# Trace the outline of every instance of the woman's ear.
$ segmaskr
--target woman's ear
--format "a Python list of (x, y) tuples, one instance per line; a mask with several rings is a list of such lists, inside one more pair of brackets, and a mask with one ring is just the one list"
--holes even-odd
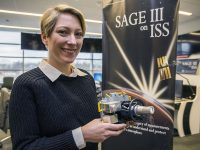
[(43, 33), (41, 33), (41, 38), (43, 43), (47, 48), (48, 44), (48, 40), (47, 36)]

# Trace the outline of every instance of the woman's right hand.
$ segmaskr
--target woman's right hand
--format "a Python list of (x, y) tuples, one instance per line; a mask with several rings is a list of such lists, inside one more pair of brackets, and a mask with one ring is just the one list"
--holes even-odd
[(102, 142), (108, 138), (112, 136), (117, 136), (122, 133), (125, 129), (126, 128), (126, 124), (120, 124), (104, 123), (100, 120), (102, 119), (95, 119), (93, 120), (87, 124), (81, 127), (81, 128), (85, 142), (94, 142), (99, 143), (97, 142)]

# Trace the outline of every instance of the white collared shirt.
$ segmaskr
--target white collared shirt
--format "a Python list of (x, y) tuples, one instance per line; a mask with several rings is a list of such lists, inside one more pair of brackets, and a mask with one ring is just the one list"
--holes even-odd
[(53, 82), (62, 74), (64, 74), (66, 76), (72, 77), (83, 76), (88, 75), (77, 68), (75, 66), (71, 65), (72, 69), (72, 73), (70, 75), (66, 75), (60, 71), (56, 68), (51, 65), (44, 59), (40, 62), (39, 67), (44, 74)]
[[(40, 62), (39, 67), (44, 74), (53, 82), (57, 79), (58, 79), (59, 76), (63, 74), (66, 76), (71, 77), (83, 76), (87, 75), (87, 74), (83, 72), (74, 66), (72, 64), (72, 73), (70, 75), (66, 75), (60, 71), (56, 68), (51, 65), (44, 59)], [(84, 140), (81, 128), (80, 126), (79, 128), (77, 128), (73, 130), (72, 129), (72, 134), (77, 147), (80, 149), (84, 148), (86, 145), (85, 140)]]

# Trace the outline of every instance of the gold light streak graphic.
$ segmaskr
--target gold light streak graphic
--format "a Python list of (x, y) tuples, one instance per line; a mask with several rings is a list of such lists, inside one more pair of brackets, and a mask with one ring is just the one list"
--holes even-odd
[[(164, 87), (158, 90), (158, 89), (160, 82), (160, 77), (158, 73), (155, 82), (153, 78), (154, 76), (154, 69), (153, 60), (151, 63), (150, 75), (149, 79), (149, 87), (145, 78), (144, 71), (142, 67), (140, 65), (140, 69), (141, 79), (140, 78), (136, 72), (134, 68), (130, 62), (124, 51), (121, 46), (108, 24), (106, 24), (106, 26), (109, 32), (117, 47), (117, 49), (120, 53), (128, 68), (136, 82), (136, 84), (133, 83), (118, 71), (115, 71), (120, 78), (124, 81), (132, 88), (136, 90), (141, 91), (146, 94), (156, 99), (161, 103), (167, 108), (173, 110), (175, 109), (170, 105), (173, 104), (174, 101), (171, 99), (159, 99), (159, 95), (160, 96), (169, 88), (166, 86)], [(174, 33), (172, 41), (169, 46), (166, 57), (168, 59), (172, 51), (174, 43), (176, 39), (175, 33)], [(114, 87), (119, 89), (125, 87), (122, 87), (114, 83), (110, 82), (109, 83), (110, 85)], [(154, 58), (153, 59), (154, 61)]]

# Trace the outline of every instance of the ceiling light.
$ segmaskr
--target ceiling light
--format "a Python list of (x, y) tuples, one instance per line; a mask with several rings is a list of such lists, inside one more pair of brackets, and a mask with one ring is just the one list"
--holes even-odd
[[(34, 13), (22, 12), (16, 11), (4, 10), (0, 10), (0, 13), (16, 14), (21, 15), (25, 15), (32, 16), (41, 17), (42, 15), (43, 14)], [(102, 21), (101, 21), (89, 19), (85, 19), (86, 22), (95, 23), (100, 23), (101, 25)]]
[(15, 26), (1, 25), (0, 25), (0, 28), (5, 28), (18, 29), (32, 30), (41, 30), (38, 28), (27, 27)]
[[(40, 29), (38, 28), (27, 27), (15, 26), (1, 25), (0, 24), (0, 28), (4, 28), (17, 29), (30, 30), (40, 31)], [(84, 33), (87, 35), (93, 35), (102, 36), (102, 34), (101, 33), (89, 32)]]
[(40, 16), (38, 17), (42, 16), (42, 14), (32, 13), (24, 12), (14, 11), (4, 10), (0, 10), (1, 13), (5, 13), (14, 14), (22, 15), (35, 16)]
[(179, 14), (189, 16), (193, 15), (191, 14), (193, 13), (183, 11), (179, 11)]
[(193, 35), (200, 36), (200, 33), (199, 33), (198, 33), (193, 32), (189, 34)]
[(85, 19), (86, 22), (95, 23), (103, 24), (102, 23), (102, 21), (94, 20), (89, 19)]
[(86, 35), (93, 35), (102, 36), (102, 34), (100, 33), (88, 32), (86, 32)]

